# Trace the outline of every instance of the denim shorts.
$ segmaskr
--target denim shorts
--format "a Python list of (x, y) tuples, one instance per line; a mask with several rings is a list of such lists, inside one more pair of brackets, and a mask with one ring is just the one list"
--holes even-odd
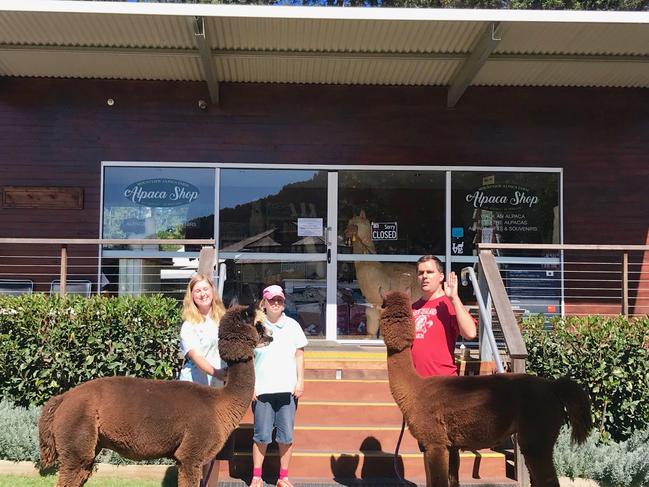
[(252, 407), (254, 418), (254, 427), (253, 440), (258, 443), (263, 444), (269, 444), (272, 440), (273, 429), (276, 428), (276, 435), (275, 439), (277, 443), (286, 444), (291, 444), (293, 440), (293, 435), (295, 416), (297, 405), (295, 398), (292, 393), (280, 393), (264, 394), (257, 396), (257, 400), (253, 402)]

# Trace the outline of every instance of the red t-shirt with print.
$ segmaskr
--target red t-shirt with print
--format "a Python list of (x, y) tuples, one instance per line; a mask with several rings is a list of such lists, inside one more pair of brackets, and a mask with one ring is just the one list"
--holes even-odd
[(444, 376), (457, 375), (457, 368), (454, 357), (454, 350), (459, 331), (455, 310), (447, 296), (443, 296), (427, 300), (421, 299), (411, 305), (415, 324), (415, 338), (412, 349), (412, 357), (415, 368), (419, 375), (426, 377), (431, 376)]

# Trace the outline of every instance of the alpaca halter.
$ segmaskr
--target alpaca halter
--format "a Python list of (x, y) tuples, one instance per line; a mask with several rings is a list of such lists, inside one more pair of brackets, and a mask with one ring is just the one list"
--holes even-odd
[(353, 242), (358, 241), (366, 251), (360, 253), (367, 254), (376, 254), (376, 250), (371, 248), (370, 247), (363, 239), (362, 240), (356, 231), (350, 238), (353, 246)]

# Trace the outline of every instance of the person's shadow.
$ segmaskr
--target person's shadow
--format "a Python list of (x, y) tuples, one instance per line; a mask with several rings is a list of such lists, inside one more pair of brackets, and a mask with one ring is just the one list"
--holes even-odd
[(402, 485), (412, 487), (417, 485), (404, 479), (404, 466), (402, 458), (398, 457), (395, 461), (393, 452), (384, 452), (379, 440), (372, 436), (367, 436), (358, 448), (363, 455), (363, 463), (360, 473), (360, 479), (356, 474), (360, 460), (360, 454), (350, 455), (344, 454), (336, 458), (331, 456), (330, 461), (332, 473), (335, 481), (340, 484), (354, 487), (373, 486), (378, 485), (387, 486), (392, 485), (397, 486)]

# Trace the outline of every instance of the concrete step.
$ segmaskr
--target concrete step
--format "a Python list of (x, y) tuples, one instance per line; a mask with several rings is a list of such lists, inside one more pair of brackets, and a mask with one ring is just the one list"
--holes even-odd
[[(383, 451), (356, 451), (340, 452), (302, 449), (296, 448), (293, 453), (290, 468), (291, 477), (327, 479), (397, 479), (394, 468), (394, 458), (392, 453)], [(505, 459), (503, 454), (494, 452), (461, 452), (460, 477), (462, 481), (472, 479), (505, 479), (504, 470)], [(425, 482), (425, 473), (422, 453), (400, 454), (397, 463), (400, 473), (407, 479), (413, 482)], [(252, 458), (250, 452), (236, 452), (233, 459), (229, 464), (227, 475), (232, 478), (249, 479), (252, 471)], [(277, 452), (269, 451), (266, 456), (263, 469), (263, 478), (276, 479), (279, 472), (279, 458)], [(223, 468), (228, 463), (223, 462)]]
[(361, 399), (364, 401), (393, 402), (388, 380), (386, 379), (344, 379), (340, 380), (332, 379), (305, 379), (305, 394), (302, 399), (313, 401), (344, 400), (350, 400)]
[[(394, 453), (401, 429), (400, 425), (384, 426), (312, 426), (299, 424), (295, 426), (294, 437), (294, 443), (297, 447), (309, 445), (312, 449), (316, 444), (318, 449), (329, 451), (344, 451), (350, 449), (357, 449), (362, 452), (369, 448), (378, 449)], [(236, 447), (237, 451), (249, 451), (252, 446), (253, 429), (251, 424), (242, 424), (235, 432)], [(400, 446), (400, 453), (419, 453), (418, 444), (406, 428)]]
[[(378, 426), (385, 425), (390, 426), (401, 425), (402, 415), (397, 405), (393, 402), (355, 401), (322, 401), (300, 400), (298, 404), (298, 409), (296, 419), (296, 425), (339, 426), (346, 426), (365, 425)], [(253, 423), (253, 418), (251, 408), (244, 415), (241, 423)]]
[[(379, 347), (371, 350), (305, 350), (305, 395), (299, 400), (294, 439), (294, 448), (290, 469), (292, 479), (300, 478), (316, 483), (340, 481), (347, 485), (379, 485), (400, 484), (394, 470), (394, 453), (403, 418), (391, 395), (387, 374), (386, 348)], [(460, 476), (462, 482), (484, 482), (496, 485), (513, 485), (506, 477), (506, 459), (503, 453), (486, 450), (479, 452), (462, 452), (461, 457)], [(228, 464), (224, 461), (220, 469), (227, 469), (222, 479), (250, 479), (252, 468), (252, 413), (248, 410), (236, 432), (235, 458)], [(416, 441), (406, 428), (400, 448), (398, 463), (400, 470), (408, 480), (417, 483), (426, 483), (423, 459)], [(279, 460), (276, 445), (270, 444), (264, 465), (264, 478), (273, 484), (279, 471)], [(492, 373), (494, 364), (467, 360), (459, 362), (461, 373), (468, 375)]]

